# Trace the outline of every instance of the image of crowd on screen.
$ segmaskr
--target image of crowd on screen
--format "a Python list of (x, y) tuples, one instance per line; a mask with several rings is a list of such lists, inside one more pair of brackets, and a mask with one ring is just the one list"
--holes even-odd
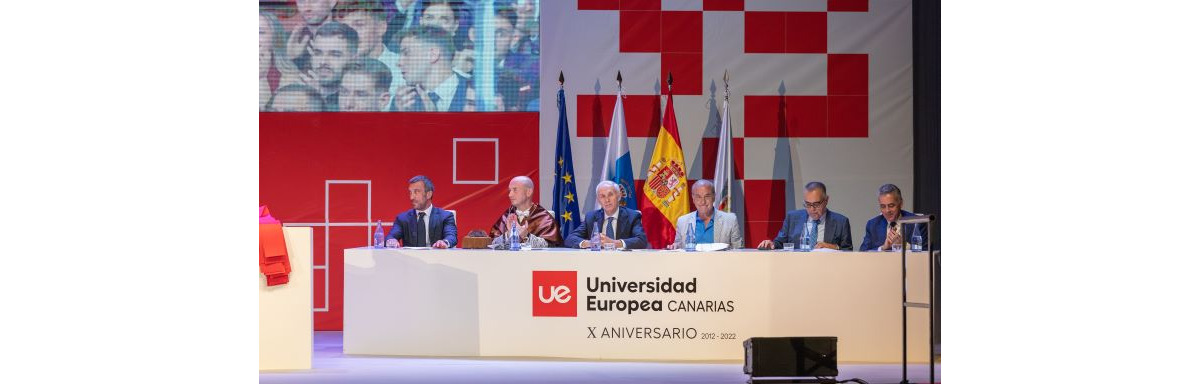
[[(271, 112), (490, 111), (537, 111), (539, 103), (539, 0), (259, 0), (259, 110)], [(314, 93), (321, 103), (312, 102)], [(356, 100), (344, 101), (348, 94)], [(484, 29), (493, 32), (485, 37)]]

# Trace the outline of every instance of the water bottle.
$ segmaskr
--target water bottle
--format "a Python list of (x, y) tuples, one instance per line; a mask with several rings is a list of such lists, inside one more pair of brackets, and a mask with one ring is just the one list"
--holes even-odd
[(815, 238), (817, 230), (816, 227), (816, 223), (811, 221), (806, 223), (806, 228), (805, 233), (801, 241), (801, 251), (807, 252), (812, 250), (815, 244)]
[(601, 242), (600, 227), (599, 222), (594, 223), (594, 224), (590, 241), (590, 247), (592, 251), (601, 251)]
[(509, 249), (512, 251), (519, 251), (521, 248), (521, 240), (519, 236), (519, 232), (516, 226), (516, 222), (515, 219), (510, 227), (509, 244)]
[(923, 252), (923, 236), (915, 234), (911, 236), (911, 250), (915, 252)]
[(383, 248), (385, 243), (385, 236), (382, 230), (382, 225), (381, 220), (378, 219), (376, 229), (374, 233), (374, 248)]
[(689, 252), (697, 250), (696, 249), (694, 225), (688, 227), (685, 231), (684, 242), (684, 250)]

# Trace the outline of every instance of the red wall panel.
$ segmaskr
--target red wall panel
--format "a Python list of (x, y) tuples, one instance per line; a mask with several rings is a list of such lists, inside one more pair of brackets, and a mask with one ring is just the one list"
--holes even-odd
[[(370, 219), (384, 221), (386, 232), (396, 214), (411, 208), (407, 193), (407, 180), (418, 173), (429, 176), (435, 184), (434, 206), (456, 210), (460, 239), (471, 229), (486, 229), (509, 204), (506, 195), (508, 179), (524, 174), (538, 182), (538, 113), (259, 113), (260, 160), (260, 202), (269, 206), (273, 215), (284, 223), (325, 223), (326, 180), (369, 180), (371, 197)], [(322, 270), (315, 270), (314, 307), (324, 306), (327, 287), (329, 312), (315, 312), (314, 325), (317, 330), (340, 330), (342, 326), (342, 249), (369, 245), (366, 227), (333, 227), (327, 240), (323, 226), (314, 228), (314, 265), (328, 265), (328, 282)], [(334, 184), (330, 186), (330, 222), (363, 222), (366, 218), (366, 184)], [(498, 178), (497, 184), (454, 184), (452, 180), (455, 162), (454, 138), (487, 139), (495, 142), (460, 141), (457, 165), (460, 179)], [(328, 242), (329, 254), (324, 254)], [(494, 162), (498, 151), (499, 163)]]

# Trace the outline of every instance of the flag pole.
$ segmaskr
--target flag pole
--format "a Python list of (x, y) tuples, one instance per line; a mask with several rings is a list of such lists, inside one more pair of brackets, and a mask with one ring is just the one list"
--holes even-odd
[(618, 73), (616, 78), (617, 82), (617, 96), (623, 98), (623, 90), (622, 83), (623, 81), (622, 76), (620, 70), (618, 70)]
[[(732, 181), (733, 175), (732, 170), (729, 170), (727, 180), (726, 182), (728, 191), (725, 193), (723, 206), (726, 212), (732, 212), (732, 193), (733, 185)], [(724, 98), (726, 106), (724, 113), (729, 114), (727, 106), (729, 99), (729, 76), (727, 68), (724, 73)], [(724, 119), (729, 119), (729, 116), (723, 116)]]

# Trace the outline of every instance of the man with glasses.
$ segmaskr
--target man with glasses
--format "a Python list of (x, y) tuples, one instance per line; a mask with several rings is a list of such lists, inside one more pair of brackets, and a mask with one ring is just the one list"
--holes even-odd
[(903, 231), (910, 236), (910, 241), (902, 241), (901, 228), (895, 221), (901, 217), (913, 216), (915, 214), (902, 210), (903, 200), (900, 189), (892, 184), (885, 184), (879, 188), (878, 201), (881, 214), (868, 221), (866, 225), (866, 233), (860, 247), (860, 251), (886, 251), (892, 249), (893, 245), (900, 245), (904, 243), (911, 243), (911, 238), (919, 236), (924, 240), (925, 225), (904, 224)]
[[(823, 183), (814, 181), (809, 183), (805, 186), (804, 209), (788, 212), (784, 221), (783, 226), (774, 240), (763, 240), (757, 248), (764, 249), (770, 249), (781, 248), (784, 243), (791, 243), (798, 244), (806, 237), (814, 240), (814, 249), (823, 248), (847, 251), (853, 250), (851, 229), (848, 218), (827, 208), (829, 200), (826, 187)], [(811, 222), (815, 223), (814, 228), (806, 224)]]
[(715, 196), (713, 183), (705, 179), (699, 179), (690, 188), (692, 201), (697, 210), (679, 217), (676, 224), (676, 235), (674, 243), (668, 245), (667, 249), (675, 249), (683, 247), (684, 235), (689, 228), (693, 229), (695, 244), (712, 243), (722, 243), (729, 244), (731, 249), (739, 249), (744, 247), (742, 232), (735, 214), (721, 211), (715, 209)]

